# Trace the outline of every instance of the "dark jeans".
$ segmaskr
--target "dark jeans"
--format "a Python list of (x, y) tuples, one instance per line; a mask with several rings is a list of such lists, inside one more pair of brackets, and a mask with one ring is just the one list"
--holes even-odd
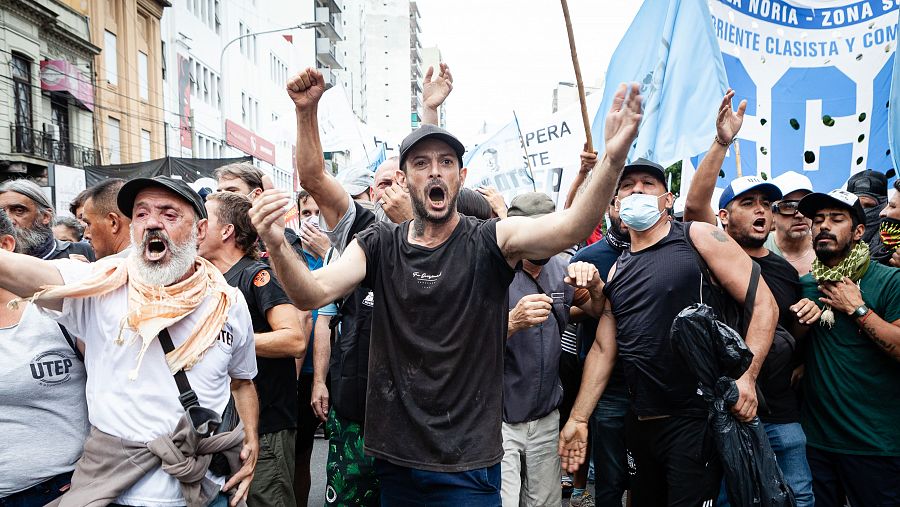
[(591, 446), (595, 477), (595, 502), (598, 507), (621, 507), (623, 494), (627, 487), (625, 432), (626, 420), (630, 404), (624, 386), (608, 386), (598, 403), (590, 421)]
[(41, 507), (60, 496), (64, 493), (61, 488), (69, 489), (67, 487), (71, 482), (72, 472), (68, 472), (54, 477), (23, 491), (14, 494), (0, 499), (0, 507)]
[(834, 453), (807, 446), (807, 457), (813, 478), (813, 489), (816, 506), (821, 507), (843, 507), (845, 496), (853, 507), (893, 507), (900, 506), (900, 457), (866, 456)]
[(659, 419), (640, 421), (630, 415), (626, 429), (626, 442), (634, 460), (636, 474), (631, 483), (632, 507), (697, 507), (716, 498), (722, 478), (722, 471), (706, 418), (698, 418), (675, 416)]
[(398, 466), (381, 459), (375, 459), (375, 469), (381, 484), (381, 504), (385, 507), (452, 507), (461, 506), (486, 507), (496, 507), (501, 505), (501, 472), (499, 463), (493, 466), (461, 472), (433, 472)]

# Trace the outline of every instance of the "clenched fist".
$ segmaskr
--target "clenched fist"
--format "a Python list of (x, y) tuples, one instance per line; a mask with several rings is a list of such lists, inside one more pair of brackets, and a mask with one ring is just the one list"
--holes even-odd
[(287, 91), (290, 97), (298, 109), (304, 109), (316, 106), (325, 91), (325, 83), (322, 74), (317, 70), (313, 68), (308, 68), (291, 78), (287, 85)]

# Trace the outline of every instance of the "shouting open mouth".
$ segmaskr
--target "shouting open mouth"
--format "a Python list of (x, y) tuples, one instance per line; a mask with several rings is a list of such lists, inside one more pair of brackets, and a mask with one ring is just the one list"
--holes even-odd
[(446, 203), (446, 192), (440, 185), (435, 185), (430, 188), (427, 193), (428, 200), (433, 208), (441, 209), (445, 207)]
[(163, 259), (168, 251), (169, 250), (168, 243), (162, 235), (151, 233), (144, 242), (144, 255), (147, 260), (153, 262), (157, 262)]
[(761, 217), (756, 219), (752, 224), (752, 228), (754, 232), (761, 234), (768, 234), (768, 225), (766, 219)]

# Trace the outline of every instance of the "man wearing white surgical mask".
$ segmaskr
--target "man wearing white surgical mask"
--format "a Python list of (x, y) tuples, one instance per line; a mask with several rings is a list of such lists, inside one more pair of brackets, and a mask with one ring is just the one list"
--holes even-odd
[[(633, 415), (626, 422), (626, 442), (637, 472), (631, 483), (632, 503), (635, 507), (654, 505), (701, 505), (716, 498), (721, 479), (721, 468), (707, 426), (707, 407), (697, 390), (697, 379), (675, 354), (668, 332), (676, 315), (687, 306), (700, 302), (701, 270), (697, 255), (706, 263), (718, 283), (742, 306), (746, 295), (752, 267), (751, 261), (736, 242), (719, 229), (706, 223), (683, 223), (671, 221), (665, 211), (673, 205), (674, 197), (667, 191), (663, 167), (650, 161), (640, 160), (624, 168), (615, 203), (631, 243), (611, 268), (604, 291), (607, 301), (585, 364), (582, 384), (571, 415), (560, 436), (560, 448), (570, 448), (586, 441), (588, 420), (607, 384), (617, 357), (622, 361)], [(740, 420), (750, 421), (756, 414), (755, 380), (770, 345), (778, 314), (772, 294), (760, 279), (746, 340), (755, 357), (751, 366), (737, 382), (740, 397), (732, 410)]]

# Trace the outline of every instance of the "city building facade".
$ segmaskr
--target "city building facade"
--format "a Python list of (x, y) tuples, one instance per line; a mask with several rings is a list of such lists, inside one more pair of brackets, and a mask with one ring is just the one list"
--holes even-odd
[(340, 0), (311, 0), (296, 2), (285, 0), (185, 0), (166, 10), (162, 28), (166, 73), (164, 81), (166, 117), (174, 132), (167, 144), (169, 155), (202, 158), (222, 158), (253, 155), (255, 164), (272, 177), (277, 187), (287, 190), (293, 189), (294, 146), (296, 130), (292, 103), (286, 92), (287, 81), (300, 70), (311, 66), (329, 70), (325, 54), (333, 58), (335, 40), (340, 34)]
[[(170, 134), (165, 125), (162, 75), (166, 70), (163, 64), (160, 24), (164, 9), (173, 5), (167, 0), (87, 0), (92, 39), (101, 48), (101, 52), (95, 59), (97, 145), (100, 151), (103, 164), (135, 163), (163, 157), (166, 153), (166, 137)], [(70, 0), (70, 4), (84, 4), (77, 0)]]
[(101, 49), (92, 43), (87, 14), (55, 0), (0, 0), (0, 53), (7, 65), (0, 66), (0, 180), (29, 176), (47, 185), (48, 171), (54, 164), (81, 167), (98, 163), (99, 157), (94, 147), (94, 112), (93, 59)]

